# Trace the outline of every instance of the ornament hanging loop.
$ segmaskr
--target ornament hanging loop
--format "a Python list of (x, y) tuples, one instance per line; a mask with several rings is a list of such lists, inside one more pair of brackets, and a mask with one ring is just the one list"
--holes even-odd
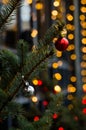
[(60, 37), (66, 37), (67, 33), (66, 27), (64, 27), (62, 31), (60, 33)]
[(34, 87), (29, 84), (29, 82), (24, 80), (24, 76), (22, 74), (22, 79), (24, 83), (25, 87), (24, 89), (25, 91), (31, 93), (29, 94), (33, 95), (35, 90), (34, 91)]

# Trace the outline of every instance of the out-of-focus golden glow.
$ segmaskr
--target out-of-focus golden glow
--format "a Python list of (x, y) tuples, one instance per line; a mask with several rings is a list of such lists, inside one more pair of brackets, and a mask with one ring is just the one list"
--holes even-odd
[(81, 49), (83, 53), (86, 53), (86, 47), (82, 47), (82, 49)]
[(34, 95), (31, 99), (33, 103), (34, 101), (34, 103), (38, 102), (38, 98), (35, 96)]
[(81, 30), (81, 32), (82, 36), (86, 36), (86, 30)]
[(82, 38), (81, 42), (82, 40), (82, 44), (86, 44), (86, 38)]
[(63, 64), (63, 62), (59, 60), (58, 63), (59, 66), (62, 66)]
[(86, 29), (86, 22), (85, 21), (81, 21), (80, 23), (82, 27), (82, 28)]
[(59, 57), (63, 56), (62, 55), (62, 52), (57, 50), (56, 52), (56, 56)]
[(58, 15), (58, 11), (56, 10), (52, 10), (51, 14), (54, 16), (57, 16)]
[(81, 67), (84, 68), (86, 68), (86, 62), (84, 61), (81, 62)]
[(85, 83), (86, 83), (86, 77), (82, 77), (82, 82)]
[(71, 82), (76, 82), (76, 76), (71, 76), (70, 78)]
[(59, 85), (55, 85), (57, 86), (54, 86), (54, 90), (56, 93), (60, 93), (61, 91), (61, 87)]
[(86, 13), (86, 7), (82, 6), (84, 7), (81, 7), (80, 9), (82, 13)]
[(73, 20), (73, 16), (71, 14), (67, 14), (66, 16), (69, 21), (72, 21)]
[(72, 100), (74, 98), (72, 94), (69, 94), (67, 97), (68, 100)]
[(74, 5), (70, 5), (69, 8), (72, 12), (73, 11), (75, 10), (75, 6)]
[(62, 79), (62, 75), (59, 73), (55, 73), (54, 76), (54, 78), (58, 79), (56, 80), (61, 80)]
[(73, 87), (73, 85), (72, 84), (68, 84), (68, 87)]
[(59, 38), (55, 37), (53, 39), (53, 43), (55, 43), (58, 39)]
[(38, 80), (37, 79), (33, 79), (32, 82), (34, 85), (38, 85)]
[(68, 34), (68, 39), (72, 40), (73, 38), (74, 40), (74, 35), (72, 34)]
[(70, 44), (67, 49), (67, 51), (71, 51), (75, 49), (75, 48), (74, 44)]
[(83, 54), (82, 59), (85, 60), (86, 60), (86, 54)]
[(69, 87), (68, 90), (68, 92), (72, 93), (76, 92), (76, 88), (74, 87)]
[(25, 1), (29, 4), (32, 4), (32, 0), (27, 0)]
[(66, 26), (67, 30), (69, 30), (73, 31), (75, 29), (74, 25), (68, 24)]
[(63, 65), (63, 62), (61, 61), (57, 61), (59, 62), (54, 62), (53, 61), (52, 66), (54, 69), (58, 68), (58, 67)]
[(8, 0), (2, 0), (3, 5), (4, 4), (6, 4), (10, 1)]
[(84, 92), (86, 92), (86, 84), (82, 84), (84, 85), (82, 87)]
[(81, 15), (79, 16), (80, 20), (84, 21), (85, 19), (85, 15)]
[(55, 62), (52, 64), (52, 66), (54, 69), (58, 68), (58, 64), (59, 63)]
[(36, 9), (39, 10), (43, 9), (43, 4), (41, 2), (37, 2), (35, 6)]
[(53, 4), (56, 8), (57, 7), (60, 5), (59, 1), (54, 1)]
[(83, 5), (86, 4), (86, 0), (81, 0), (81, 4)]
[(86, 70), (82, 70), (81, 73), (82, 76), (86, 76)]
[(72, 60), (76, 60), (76, 54), (71, 54), (70, 59)]
[(69, 84), (67, 90), (68, 92), (72, 93), (76, 92), (76, 87), (75, 87), (71, 84)]
[(33, 38), (37, 36), (38, 32), (36, 29), (33, 29), (31, 35)]
[(52, 15), (51, 18), (52, 20), (56, 20), (57, 16)]

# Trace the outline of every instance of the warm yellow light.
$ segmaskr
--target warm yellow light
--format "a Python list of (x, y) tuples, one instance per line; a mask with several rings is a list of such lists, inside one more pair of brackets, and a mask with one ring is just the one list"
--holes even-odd
[(57, 93), (61, 92), (61, 87), (59, 85), (55, 85), (57, 86), (54, 86), (54, 91)]
[(76, 60), (76, 54), (71, 54), (70, 58), (72, 59), (70, 60)]
[(86, 30), (81, 30), (81, 32), (82, 36), (86, 36)]
[(85, 21), (81, 21), (80, 23), (83, 28), (86, 29), (86, 22)]
[(69, 85), (67, 91), (71, 93), (72, 93), (76, 92), (76, 88), (75, 87), (71, 85), (70, 87)]
[(86, 77), (82, 77), (82, 82), (85, 83), (86, 83)]
[(39, 99), (35, 96), (32, 97), (32, 102), (36, 103), (38, 100)]
[(81, 73), (82, 76), (86, 76), (86, 70), (82, 70)]
[(69, 8), (72, 12), (73, 11), (75, 10), (75, 6), (74, 5), (70, 5)]
[(2, 0), (3, 5), (4, 4), (6, 4), (10, 1), (8, 0)]
[(54, 78), (58, 79), (56, 80), (61, 80), (62, 79), (62, 75), (59, 73), (55, 73), (54, 76)]
[(74, 35), (72, 34), (68, 34), (68, 39), (72, 40), (73, 38), (74, 40)]
[(82, 47), (82, 52), (85, 53), (86, 53), (86, 47)]
[(67, 51), (71, 51), (75, 49), (75, 45), (74, 44), (70, 44), (67, 49)]
[(58, 15), (58, 11), (56, 10), (52, 10), (51, 14), (54, 16), (57, 16)]
[(68, 87), (73, 87), (73, 85), (72, 84), (68, 84)]
[(71, 82), (76, 82), (76, 77), (75, 76), (71, 76), (70, 78)]
[(73, 16), (71, 14), (67, 14), (66, 16), (69, 21), (72, 21), (73, 20)]
[(32, 82), (34, 85), (38, 85), (38, 80), (37, 79), (33, 79)]
[(86, 13), (86, 7), (82, 6), (84, 7), (80, 7), (82, 8), (80, 9), (82, 13)]
[(85, 60), (86, 60), (86, 54), (83, 54), (82, 59)]
[(59, 63), (55, 62), (52, 64), (52, 66), (54, 69), (58, 68), (58, 64)]
[(81, 15), (79, 16), (80, 20), (84, 21), (85, 19), (85, 15)]
[(31, 35), (33, 38), (37, 36), (38, 32), (36, 29), (33, 29)]
[(56, 37), (53, 38), (53, 42), (55, 45), (55, 42), (59, 39)]
[(56, 56), (59, 57), (63, 56), (62, 55), (62, 52), (57, 50), (56, 52)]
[(27, 0), (25, 1), (29, 4), (32, 4), (32, 0)]
[(82, 38), (81, 42), (82, 40), (82, 44), (86, 44), (86, 38)]
[(37, 3), (36, 3), (35, 7), (38, 11), (39, 10), (43, 9), (43, 4), (39, 2)]
[(54, 1), (53, 5), (56, 7), (58, 7), (60, 5), (59, 1)]
[(57, 18), (57, 16), (51, 15), (51, 19), (54, 20), (58, 19)]
[[(86, 68), (86, 62), (84, 61), (82, 61), (81, 63), (81, 67), (84, 68)], [(81, 58), (84, 60), (83, 57)], [(85, 58), (86, 60), (86, 57)]]
[(70, 24), (67, 24), (66, 26), (67, 30), (69, 30), (73, 31), (75, 28), (75, 26)]
[(81, 4), (84, 4), (82, 5), (86, 4), (86, 0), (81, 0)]
[(67, 97), (68, 100), (72, 100), (74, 98), (72, 94), (69, 94)]
[(71, 24), (67, 24), (66, 27), (66, 28), (71, 30)]
[(82, 5), (86, 4), (86, 0), (81, 0), (81, 4), (84, 4)]
[(86, 84), (82, 84), (84, 85), (82, 87), (84, 92), (86, 92)]
[(59, 60), (58, 63), (59, 66), (62, 66), (63, 64), (63, 62)]

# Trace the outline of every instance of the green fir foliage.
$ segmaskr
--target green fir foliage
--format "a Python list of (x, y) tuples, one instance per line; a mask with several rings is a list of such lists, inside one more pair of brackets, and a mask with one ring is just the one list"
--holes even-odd
[(8, 4), (2, 6), (0, 10), (0, 30), (4, 25), (5, 24), (6, 24), (8, 19), (12, 13), (16, 8), (18, 5), (20, 1), (21, 0), (9, 0)]

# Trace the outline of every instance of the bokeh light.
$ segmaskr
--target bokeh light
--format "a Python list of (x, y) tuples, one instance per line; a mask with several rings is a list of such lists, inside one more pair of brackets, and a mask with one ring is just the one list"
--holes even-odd
[(61, 91), (61, 87), (59, 85), (55, 85), (54, 87), (54, 91), (57, 93), (60, 93)]

